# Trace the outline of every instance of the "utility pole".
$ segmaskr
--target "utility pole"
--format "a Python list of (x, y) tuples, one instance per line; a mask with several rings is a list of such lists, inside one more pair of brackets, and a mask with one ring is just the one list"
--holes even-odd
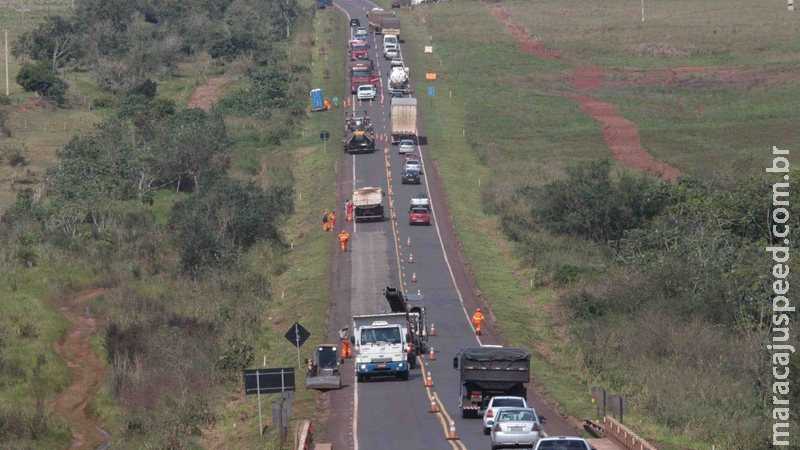
[(644, 0), (641, 0), (641, 21), (644, 22), (645, 20), (644, 2)]
[(9, 90), (9, 68), (8, 45), (8, 30), (4, 30), (5, 42), (4, 46), (5, 50), (4, 55), (5, 53), (5, 95), (8, 97), (10, 93)]

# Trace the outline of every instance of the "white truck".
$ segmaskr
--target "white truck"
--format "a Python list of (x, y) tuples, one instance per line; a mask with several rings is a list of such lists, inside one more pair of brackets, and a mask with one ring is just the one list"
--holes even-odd
[(352, 200), (354, 207), (354, 219), (356, 222), (370, 220), (383, 221), (384, 217), (383, 198), (383, 190), (379, 187), (365, 187), (354, 190)]
[(410, 94), (411, 92), (409, 81), (409, 68), (400, 66), (402, 67), (392, 67), (387, 81), (389, 94), (393, 97), (401, 97)]
[(409, 365), (406, 350), (408, 327), (407, 317), (405, 313), (391, 313), (386, 314), (358, 315), (353, 317), (353, 334), (351, 338), (354, 347), (355, 357), (355, 373), (358, 382), (363, 382), (374, 376), (394, 376), (406, 381), (409, 376)]
[(391, 98), (391, 138), (393, 144), (397, 144), (402, 138), (412, 139), (416, 141), (417, 135), (417, 99), (412, 97), (406, 98)]

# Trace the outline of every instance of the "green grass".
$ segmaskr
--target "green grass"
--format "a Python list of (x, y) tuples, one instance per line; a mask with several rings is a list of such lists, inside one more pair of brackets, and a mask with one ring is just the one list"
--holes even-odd
[(710, 0), (699, 2), (685, 0), (645, 1), (645, 23), (641, 22), (640, 1), (614, 0), (598, 3), (580, 3), (551, 0), (520, 1), (513, 0), (502, 3), (509, 11), (514, 22), (527, 28), (529, 32), (570, 61), (584, 65), (654, 67), (706, 66), (735, 64), (752, 66), (793, 64), (795, 68), (800, 61), (800, 42), (795, 38), (797, 33), (796, 14), (787, 12), (785, 0), (757, 2), (745, 0)]
[[(234, 167), (241, 164), (236, 157), (251, 161), (265, 155), (268, 165), (290, 168), (295, 190), (295, 212), (288, 220), (284, 228), (286, 240), (293, 248), (284, 260), (286, 270), (273, 280), (273, 300), (267, 305), (263, 319), (270, 324), (256, 348), (256, 364), (260, 365), (265, 354), (268, 367), (296, 366), (296, 351), (282, 336), (296, 320), (311, 332), (311, 338), (301, 349), (301, 358), (308, 358), (312, 349), (324, 340), (330, 295), (331, 235), (320, 233), (318, 225), (319, 211), (333, 206), (335, 187), (335, 165), (342, 155), (332, 147), (324, 154), (317, 135), (319, 129), (336, 129), (341, 124), (341, 115), (336, 111), (322, 113), (312, 113), (303, 128), (304, 136), (281, 147), (252, 145), (258, 141), (251, 136), (244, 136), (235, 152)], [(214, 434), (224, 437), (227, 446), (241, 448), (273, 448), (278, 439), (272, 427), (263, 441), (257, 436), (258, 424), (255, 397), (231, 396), (230, 405), (215, 427)], [(321, 87), (329, 98), (337, 94), (341, 99), (344, 89), (344, 52), (329, 52), (328, 59), (318, 53), (314, 46), (311, 80), (314, 87)], [(330, 38), (335, 42), (345, 42), (348, 29), (344, 16), (333, 9), (318, 11), (313, 21), (313, 30), (318, 44)], [(317, 435), (324, 432), (324, 422), (319, 421), (319, 393), (301, 388), (295, 393), (292, 417), (295, 422), (301, 419), (313, 419)], [(272, 396), (265, 399), (266, 423), (271, 421), (269, 406), (273, 400)], [(304, 385), (304, 371), (299, 370), (296, 383), (300, 386)], [(332, 77), (323, 80), (322, 73), (325, 67), (331, 68)]]

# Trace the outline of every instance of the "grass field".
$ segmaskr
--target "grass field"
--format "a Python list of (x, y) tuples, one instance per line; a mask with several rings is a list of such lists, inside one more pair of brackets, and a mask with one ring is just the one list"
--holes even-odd
[[(570, 324), (559, 308), (560, 287), (552, 278), (560, 268), (577, 269), (584, 277), (602, 279), (611, 264), (606, 249), (581, 241), (540, 232), (534, 238), (535, 247), (523, 249), (506, 239), (494, 210), (476, 207), (501, 194), (511, 199), (519, 185), (537, 186), (562, 176), (564, 166), (576, 161), (610, 156), (597, 123), (585, 115), (568, 95), (576, 91), (571, 78), (574, 66), (600, 65), (605, 85), (593, 93), (598, 99), (619, 105), (623, 116), (640, 126), (643, 146), (657, 157), (691, 174), (703, 175), (745, 164), (763, 164), (756, 156), (777, 142), (793, 149), (798, 142), (797, 123), (797, 79), (792, 73), (798, 62), (797, 43), (786, 40), (795, 28), (783, 9), (769, 10), (777, 5), (746, 5), (742, 2), (658, 2), (642, 28), (638, 8), (622, 13), (634, 3), (612, 2), (601, 5), (575, 5), (557, 1), (501, 3), (511, 12), (511, 22), (525, 26), (530, 34), (544, 41), (547, 48), (561, 55), (560, 60), (545, 60), (524, 54), (483, 3), (446, 3), (422, 6), (401, 12), (406, 42), (404, 56), (411, 67), (432, 157), (440, 167), (461, 243), (482, 291), (510, 344), (526, 346), (535, 352), (534, 376), (548, 396), (560, 403), (564, 412), (580, 418), (593, 417), (588, 388), (598, 382), (584, 371), (576, 343), (570, 341)], [(636, 413), (635, 407), (625, 422), (664, 448), (708, 448), (704, 439), (670, 429)], [(658, 82), (667, 67), (714, 66), (739, 64), (737, 72), (689, 72)], [(722, 52), (716, 46), (727, 41), (720, 32), (738, 35)], [(688, 43), (696, 45), (690, 52), (669, 51)], [(428, 85), (436, 85), (436, 97), (430, 100), (425, 93)], [(436, 82), (425, 81), (425, 72), (437, 72)], [(422, 54), (423, 45), (433, 45), (433, 54)], [(656, 84), (648, 80), (652, 69), (657, 69)], [(766, 27), (773, 19), (784, 27)], [(717, 7), (720, 14), (703, 14)], [(749, 21), (751, 9), (760, 8)]]

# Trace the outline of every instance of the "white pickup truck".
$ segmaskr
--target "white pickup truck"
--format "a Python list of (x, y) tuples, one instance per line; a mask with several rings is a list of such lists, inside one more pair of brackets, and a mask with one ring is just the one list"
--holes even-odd
[(358, 382), (363, 382), (374, 376), (395, 376), (403, 380), (407, 380), (409, 376), (409, 365), (407, 359), (406, 348), (408, 328), (408, 321), (405, 313), (391, 313), (387, 314), (359, 315), (353, 317), (353, 334), (351, 338), (355, 352), (355, 373)]

